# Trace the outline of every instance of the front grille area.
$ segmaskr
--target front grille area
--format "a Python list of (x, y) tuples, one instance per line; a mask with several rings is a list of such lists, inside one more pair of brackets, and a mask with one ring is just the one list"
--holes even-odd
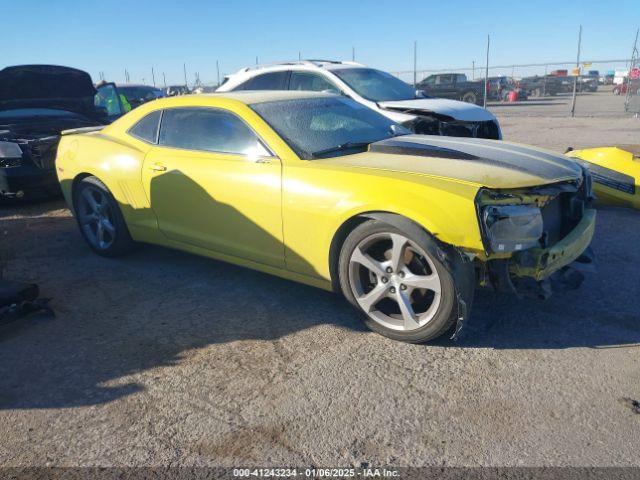
[(492, 121), (469, 122), (463, 121), (443, 121), (426, 117), (422, 117), (412, 121), (409, 127), (416, 133), (421, 134), (451, 136), (458, 137), (494, 139), (500, 139), (499, 128), (496, 122)]
[(541, 211), (543, 219), (544, 232), (541, 241), (542, 247), (546, 248), (557, 243), (574, 229), (582, 219), (584, 214), (585, 200), (582, 195), (584, 187), (584, 185), (576, 192), (567, 192), (561, 193), (542, 207)]
[(55, 137), (49, 136), (44, 138), (28, 140), (23, 140), (18, 143), (23, 153), (23, 159), (29, 160), (38, 167), (44, 169), (53, 169), (55, 165), (55, 159), (57, 147), (60, 138), (56, 136)]

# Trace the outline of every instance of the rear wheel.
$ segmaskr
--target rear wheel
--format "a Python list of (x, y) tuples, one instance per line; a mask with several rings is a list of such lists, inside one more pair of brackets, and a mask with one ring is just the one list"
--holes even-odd
[(117, 202), (104, 184), (97, 177), (90, 176), (81, 180), (74, 192), (74, 208), (76, 216), (82, 235), (93, 251), (102, 256), (113, 257), (127, 253), (134, 248), (135, 244), (131, 237)]
[(464, 93), (461, 98), (462, 101), (469, 103), (476, 104), (477, 102), (477, 96), (475, 92), (471, 91)]
[(456, 287), (452, 276), (433, 252), (437, 249), (435, 242), (425, 231), (422, 236), (410, 234), (379, 220), (370, 220), (358, 226), (346, 239), (340, 255), (339, 272), (341, 289), (348, 300), (366, 315), (365, 322), (371, 330), (393, 339), (414, 343), (424, 342), (440, 336), (452, 327), (456, 319)]

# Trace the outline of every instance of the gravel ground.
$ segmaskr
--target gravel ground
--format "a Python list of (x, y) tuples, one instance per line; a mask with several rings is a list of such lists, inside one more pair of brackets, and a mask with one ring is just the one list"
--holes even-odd
[[(40, 283), (43, 296), (51, 297), (57, 318), (34, 317), (0, 329), (0, 466), (245, 465), (348, 466), (367, 462), (374, 465), (519, 465), (640, 466), (640, 414), (632, 401), (640, 399), (640, 316), (637, 301), (640, 284), (640, 214), (622, 209), (601, 209), (594, 247), (598, 255), (599, 273), (588, 278), (581, 289), (540, 302), (478, 292), (472, 320), (461, 341), (422, 346), (397, 343), (364, 330), (357, 313), (335, 295), (237, 267), (157, 247), (146, 247), (123, 259), (106, 260), (89, 252), (61, 200), (32, 205), (0, 208), (0, 245), (8, 248), (4, 276)], [(640, 121), (630, 118), (545, 118), (501, 112), (511, 107), (494, 107), (504, 126), (505, 138), (562, 151), (563, 147), (639, 141)]]

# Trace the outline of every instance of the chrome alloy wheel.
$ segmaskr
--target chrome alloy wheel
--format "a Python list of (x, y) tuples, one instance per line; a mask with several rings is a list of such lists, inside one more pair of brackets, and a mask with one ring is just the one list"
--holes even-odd
[(116, 231), (112, 208), (105, 193), (96, 187), (91, 186), (87, 186), (81, 190), (78, 201), (78, 218), (81, 228), (90, 244), (95, 248), (101, 250), (106, 250), (114, 243), (116, 236)]
[(441, 281), (434, 264), (424, 250), (406, 237), (397, 233), (376, 233), (363, 239), (352, 252), (349, 262), (349, 284), (357, 303), (370, 318), (386, 328), (403, 331), (412, 331), (424, 326), (435, 316), (441, 301)]

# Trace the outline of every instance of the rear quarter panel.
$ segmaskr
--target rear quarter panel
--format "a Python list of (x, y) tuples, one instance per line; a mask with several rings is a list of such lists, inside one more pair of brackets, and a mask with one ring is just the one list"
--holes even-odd
[(59, 143), (56, 161), (56, 170), (66, 202), (73, 212), (73, 189), (79, 179), (85, 176), (95, 176), (105, 184), (118, 202), (133, 238), (139, 240), (149, 240), (156, 228), (156, 220), (141, 184), (141, 170), (144, 158), (149, 147), (143, 142), (132, 139), (121, 139), (106, 132), (102, 131), (89, 133), (64, 135)]

